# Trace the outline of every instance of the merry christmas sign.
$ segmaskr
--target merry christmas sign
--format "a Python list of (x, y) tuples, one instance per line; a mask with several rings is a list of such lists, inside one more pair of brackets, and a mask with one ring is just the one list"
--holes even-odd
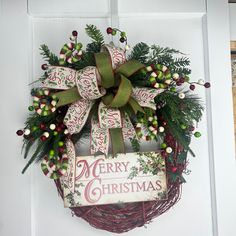
[[(166, 172), (164, 158), (157, 152), (145, 152), (141, 153), (118, 154), (114, 159), (112, 156), (106, 158), (105, 155), (93, 156), (79, 156), (70, 161), (70, 166), (63, 180), (64, 196), (64, 201), (65, 207), (74, 207), (91, 205), (114, 204), (112, 203), (132, 202), (158, 200), (166, 199), (167, 195)], [(154, 163), (155, 168), (152, 167)]]

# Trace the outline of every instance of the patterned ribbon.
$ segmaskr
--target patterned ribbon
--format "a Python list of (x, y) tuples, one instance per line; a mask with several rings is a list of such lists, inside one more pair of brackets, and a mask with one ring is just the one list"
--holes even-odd
[(128, 109), (135, 113), (142, 111), (142, 107), (148, 107), (155, 109), (154, 97), (163, 91), (162, 89), (140, 88), (133, 88), (131, 83), (128, 78), (143, 67), (141, 63), (135, 60), (126, 61), (125, 53), (122, 49), (114, 47), (110, 45), (104, 45), (100, 53), (95, 54), (96, 66), (89, 66), (81, 70), (77, 71), (70, 68), (53, 66), (49, 68), (47, 79), (44, 82), (44, 87), (65, 90), (55, 94), (59, 100), (57, 107), (70, 104), (64, 122), (67, 127), (70, 134), (79, 133), (84, 126), (89, 116), (91, 111), (94, 106), (98, 106), (98, 115), (93, 115), (91, 119), (91, 136), (90, 149), (92, 155), (99, 151), (108, 155), (109, 143), (111, 141), (113, 154), (124, 152), (124, 139), (134, 138), (135, 134), (135, 130), (127, 114), (123, 110)]

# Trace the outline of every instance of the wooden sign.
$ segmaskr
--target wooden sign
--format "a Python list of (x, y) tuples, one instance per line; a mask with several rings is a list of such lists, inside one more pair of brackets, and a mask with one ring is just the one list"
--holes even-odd
[[(109, 157), (107, 158), (103, 155), (95, 156), (83, 156), (75, 157), (75, 161), (71, 162), (66, 175), (62, 181), (62, 185), (64, 190), (64, 201), (65, 207), (73, 207), (93, 205), (110, 204), (126, 202), (132, 202), (158, 200), (163, 200), (167, 198), (167, 189), (166, 178), (165, 161), (158, 152), (145, 152), (139, 153), (118, 154), (115, 158)], [(155, 168), (151, 168), (155, 164)]]

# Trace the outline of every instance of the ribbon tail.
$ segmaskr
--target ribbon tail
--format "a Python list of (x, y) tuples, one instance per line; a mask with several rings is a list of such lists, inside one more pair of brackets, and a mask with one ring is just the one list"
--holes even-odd
[(123, 138), (122, 128), (111, 128), (113, 129), (109, 129), (111, 140), (112, 150), (113, 156), (114, 156), (119, 153), (124, 153), (125, 151), (124, 139)]
[(82, 99), (80, 99), (80, 100), (72, 104), (69, 108), (64, 119), (64, 123), (67, 127), (70, 134), (79, 133), (84, 126), (86, 122), (89, 115), (91, 109), (94, 104), (94, 101)]
[(94, 117), (92, 117), (91, 120), (91, 126), (90, 151), (92, 156), (98, 152), (101, 152), (105, 154), (106, 155), (108, 154), (109, 146), (109, 137), (110, 139), (109, 130), (106, 128), (100, 128), (100, 126), (98, 120)]
[(152, 108), (150, 109), (156, 110), (156, 105), (154, 99), (156, 96), (164, 91), (164, 89), (159, 89), (143, 88), (135, 87), (134, 89), (133, 87), (133, 92), (132, 97), (137, 101), (140, 106), (145, 107)]
[(61, 183), (63, 187), (63, 189), (67, 188), (70, 192), (74, 193), (75, 179), (75, 165), (76, 161), (75, 148), (73, 142), (69, 139), (67, 139), (66, 142), (66, 146), (68, 162), (68, 165), (66, 173), (60, 178)]
[(123, 127), (122, 130), (124, 140), (128, 140), (132, 139), (136, 137), (136, 133), (133, 125), (131, 122), (129, 117), (127, 113), (126, 112), (122, 118)]

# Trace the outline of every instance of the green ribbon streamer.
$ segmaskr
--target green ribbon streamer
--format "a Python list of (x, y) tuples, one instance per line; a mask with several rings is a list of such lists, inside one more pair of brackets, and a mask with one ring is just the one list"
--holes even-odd
[(124, 76), (128, 78), (129, 77), (139, 70), (143, 68), (144, 66), (143, 64), (136, 60), (132, 60), (128, 61), (120, 66), (120, 67), (116, 69), (115, 73), (119, 73), (124, 75)]
[(111, 140), (113, 156), (114, 156), (118, 153), (123, 153), (125, 152), (123, 136), (122, 132), (122, 128), (111, 128), (113, 129), (109, 129)]
[(81, 97), (78, 91), (77, 87), (75, 87), (73, 88), (59, 92), (53, 94), (59, 99), (59, 100), (56, 106), (59, 107), (76, 102), (77, 101), (80, 99), (81, 99)]
[(114, 73), (112, 67), (111, 60), (108, 54), (109, 53), (101, 52), (95, 54), (95, 59), (97, 68), (102, 78), (102, 79), (101, 83), (102, 87), (107, 88), (113, 87), (115, 82), (115, 78)]
[(118, 108), (124, 106), (129, 100), (132, 93), (132, 85), (130, 81), (125, 77), (123, 75), (119, 75), (121, 76), (120, 81), (119, 87), (117, 92), (114, 97), (112, 94), (105, 95), (102, 99), (103, 103), (109, 107), (116, 108)]

